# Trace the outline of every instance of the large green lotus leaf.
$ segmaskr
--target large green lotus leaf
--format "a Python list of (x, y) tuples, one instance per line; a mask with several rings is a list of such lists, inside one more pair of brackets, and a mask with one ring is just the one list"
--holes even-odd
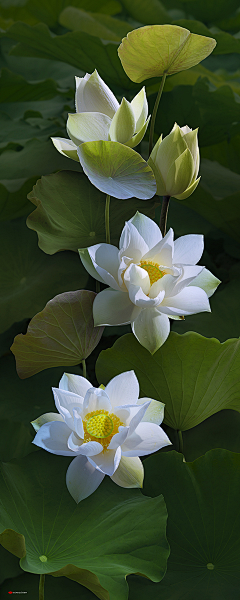
[[(9, 151), (6, 147), (6, 141), (10, 141), (17, 144), (24, 146), (26, 142), (35, 138), (42, 141), (47, 141), (51, 135), (52, 137), (57, 133), (61, 132), (61, 128), (58, 123), (52, 122), (48, 119), (43, 119), (40, 115), (30, 117), (25, 120), (23, 119), (17, 120), (10, 117), (5, 113), (0, 113), (0, 148)], [(20, 148), (16, 151), (19, 152)]]
[(71, 32), (53, 37), (51, 32), (45, 24), (40, 23), (32, 27), (23, 23), (14, 23), (5, 34), (12, 39), (21, 43), (12, 49), (11, 53), (15, 56), (34, 56), (54, 60), (62, 61), (90, 73), (97, 69), (101, 77), (108, 83), (123, 87), (127, 89), (133, 87), (123, 70), (117, 54), (117, 48), (115, 42), (104, 43), (98, 38), (79, 31)]
[[(34, 573), (55, 573), (70, 565), (93, 573), (104, 590), (108, 590), (110, 600), (127, 600), (128, 588), (125, 578), (130, 573), (141, 573), (155, 581), (160, 581), (165, 572), (169, 549), (165, 534), (167, 514), (163, 497), (153, 498), (144, 498), (139, 490), (128, 490), (118, 487), (106, 477), (104, 481), (95, 493), (77, 505), (68, 492), (65, 482), (65, 473), (70, 460), (39, 451), (18, 461), (2, 464), (1, 471), (1, 530), (9, 529), (14, 530), (8, 544), (13, 543), (17, 534), (25, 536), (26, 554), (20, 561), (21, 569)], [(47, 557), (44, 563), (39, 557)], [(84, 585), (87, 585), (85, 573)]]
[(30, 378), (25, 380), (20, 380), (16, 371), (15, 360), (13, 355), (9, 354), (0, 358), (1, 391), (0, 419), (7, 419), (13, 422), (21, 422), (28, 426), (31, 421), (36, 419), (42, 414), (56, 411), (56, 409), (51, 387), (58, 387), (59, 383), (64, 371), (79, 375), (82, 375), (82, 370), (78, 367), (71, 366), (71, 369), (65, 366), (61, 368), (57, 367), (49, 369)]
[(155, 194), (156, 190), (156, 184), (153, 172), (146, 161), (134, 150), (118, 142), (106, 141), (95, 141), (82, 144), (78, 148), (78, 153), (82, 167), (92, 184), (106, 194), (117, 198), (126, 199), (134, 197), (144, 200), (152, 198)]
[[(236, 276), (231, 279), (228, 283), (222, 284), (216, 294), (211, 299), (211, 313), (203, 313), (196, 315), (192, 315), (188, 317), (183, 321), (178, 323), (175, 320), (171, 328), (175, 331), (181, 334), (190, 331), (195, 331), (198, 333), (207, 337), (215, 337), (222, 342), (228, 339), (240, 336), (239, 305), (240, 286), (239, 271), (236, 271)], [(234, 273), (232, 269), (231, 272)]]
[[(195, 85), (199, 78), (206, 78), (217, 88), (218, 88), (227, 84), (233, 91), (239, 94), (240, 90), (239, 74), (239, 70), (233, 72), (229, 72), (224, 69), (213, 71), (211, 71), (204, 66), (200, 64), (196, 65), (198, 66), (193, 67), (187, 71), (178, 73), (167, 78), (164, 88), (164, 92), (170, 91), (177, 86), (186, 86)], [(158, 91), (159, 87), (159, 82), (155, 83), (157, 84), (147, 86), (148, 95)]]
[(37, 178), (33, 177), (25, 182), (17, 191), (10, 192), (4, 185), (0, 183), (0, 220), (4, 221), (19, 217), (27, 214), (32, 211), (32, 206), (27, 198), (27, 194), (34, 184)]
[[(45, 141), (41, 141), (34, 139), (26, 143), (26, 144), (22, 150), (18, 151), (11, 150), (3, 152), (0, 157), (0, 179), (9, 189), (13, 180), (19, 180), (22, 184), (31, 177), (63, 169), (68, 169), (70, 160), (57, 152), (52, 143), (51, 140)], [(81, 171), (80, 165), (75, 161), (71, 161), (71, 166), (72, 170)]]
[(166, 23), (170, 20), (167, 12), (160, 0), (149, 0), (146, 4), (146, 0), (121, 0), (121, 3), (128, 13), (135, 21), (143, 23), (149, 25)]
[(15, 339), (11, 349), (16, 359), (17, 372), (20, 378), (24, 379), (48, 368), (66, 365), (76, 365), (88, 357), (100, 341), (104, 327), (94, 327), (92, 307), (96, 295), (93, 291), (79, 290), (58, 295), (47, 303), (46, 307), (31, 320), (26, 335), (18, 334)]
[[(202, 23), (201, 20), (205, 22), (207, 21), (205, 8), (207, 7), (206, 3), (204, 8), (202, 4), (202, 9), (204, 16), (198, 20), (188, 19), (182, 19), (174, 20), (173, 23), (177, 25), (182, 27), (186, 27), (192, 32), (196, 34), (213, 37), (217, 41), (217, 45), (215, 51), (214, 49), (214, 54), (224, 54), (236, 52), (238, 53), (240, 47), (238, 38), (223, 31), (218, 28), (214, 28), (214, 34), (213, 30)], [(239, 7), (238, 0), (230, 0), (229, 5), (235, 3), (235, 7)], [(196, 0), (186, 0), (191, 2), (191, 11), (193, 7), (197, 4)], [(216, 5), (214, 5), (214, 0), (208, 0), (208, 4), (212, 4), (213, 9), (216, 10)], [(222, 0), (224, 5), (225, 17), (226, 15), (226, 3)], [(213, 18), (214, 22), (218, 18), (216, 13)], [(190, 4), (188, 4), (189, 9), (190, 8)], [(194, 12), (191, 13), (196, 16)]]
[[(63, 171), (42, 178), (37, 183), (28, 197), (37, 207), (31, 214), (27, 221), (28, 227), (37, 231), (39, 239), (39, 247), (49, 255), (61, 250), (65, 249), (77, 251), (79, 247), (83, 248), (106, 241), (105, 223), (105, 212), (106, 196), (101, 192), (92, 186), (85, 174), (68, 171)], [(154, 218), (154, 211), (155, 199), (146, 202), (132, 198), (126, 203), (111, 197), (110, 210), (111, 243), (118, 246), (120, 235), (125, 222), (133, 216), (137, 210)]]
[(151, 25), (142, 28), (136, 29), (128, 34), (126, 38), (123, 39), (118, 51), (123, 67), (130, 79), (135, 82), (139, 83), (146, 79), (153, 77), (158, 77), (164, 74), (170, 75), (190, 68), (199, 63), (211, 53), (216, 44), (215, 40), (208, 37), (191, 34), (189, 30), (184, 28), (172, 25)]
[(153, 356), (139, 344), (133, 334), (128, 334), (119, 338), (111, 348), (101, 352), (96, 364), (96, 371), (98, 382), (105, 384), (113, 377), (122, 372), (133, 369), (140, 383), (141, 395), (161, 401), (165, 404), (164, 422), (175, 429), (186, 430), (197, 425), (216, 412), (228, 408), (234, 409), (240, 412), (240, 402), (239, 398), (240, 390), (239, 372), (240, 362), (240, 340), (229, 340), (221, 345), (217, 339), (207, 339), (194, 332), (189, 332), (183, 335), (171, 332), (166, 342)]
[(93, 36), (98, 37), (102, 39), (116, 41), (121, 41), (122, 37), (126, 35), (132, 29), (131, 24), (100, 13), (93, 13), (78, 9), (68, 5), (59, 16), (59, 21), (61, 25), (73, 31), (81, 31)]
[(129, 577), (130, 591), (129, 600), (137, 600), (141, 597), (150, 600), (194, 600), (238, 600), (240, 580), (239, 560), (240, 546), (240, 519), (239, 504), (240, 482), (240, 455), (219, 449), (210, 452), (192, 463), (183, 463), (181, 454), (174, 452), (153, 455), (144, 461), (145, 475), (144, 493), (151, 496), (163, 494), (167, 505), (168, 515), (167, 534), (171, 549), (166, 576), (159, 584), (154, 585), (146, 578)]
[(75, 254), (68, 252), (51, 257), (47, 256), (38, 248), (36, 235), (28, 229), (23, 221), (18, 220), (10, 222), (3, 222), (0, 226), (1, 247), (0, 254), (0, 285), (1, 289), (0, 310), (0, 332), (7, 330), (14, 322), (29, 318), (44, 307), (47, 301), (57, 293), (84, 288), (88, 279), (88, 275)]
[(24, 77), (5, 68), (1, 69), (0, 88), (0, 102), (36, 101), (42, 101), (50, 99), (62, 93), (57, 84), (53, 79), (45, 79), (45, 81), (34, 83), (28, 82)]
[(232, 170), (223, 166), (216, 161), (208, 160), (210, 159), (203, 158), (201, 161), (201, 173), (202, 179), (201, 184), (202, 188), (211, 194), (215, 200), (221, 200), (226, 197), (234, 194), (240, 192), (240, 174), (236, 173)]
[(240, 174), (240, 135), (236, 135), (229, 140), (225, 140), (218, 144), (214, 144), (211, 146), (205, 147), (201, 149), (201, 154), (202, 158), (206, 158), (215, 161), (236, 173)]

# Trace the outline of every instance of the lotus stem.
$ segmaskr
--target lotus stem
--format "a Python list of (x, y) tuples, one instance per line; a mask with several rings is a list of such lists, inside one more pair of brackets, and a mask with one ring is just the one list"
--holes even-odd
[(110, 211), (110, 199), (111, 199), (110, 195), (108, 195), (106, 196), (105, 213), (105, 225), (106, 239), (106, 243), (110, 244), (110, 215), (109, 217)]
[(162, 203), (160, 218), (160, 222), (159, 226), (163, 237), (165, 236), (166, 232), (167, 223), (168, 207), (169, 209), (170, 196), (163, 196)]
[(168, 74), (164, 73), (161, 81), (157, 97), (155, 103), (152, 116), (150, 125), (149, 142), (149, 155), (151, 154), (153, 146), (154, 134), (156, 116), (159, 104), (163, 90), (165, 82), (167, 75)]
[(85, 379), (87, 374), (86, 367), (86, 362), (84, 358), (82, 361), (83, 378), (84, 377)]
[(45, 578), (45, 574), (41, 574), (40, 576), (39, 587), (39, 600), (44, 600), (44, 588)]
[(182, 431), (180, 430), (178, 430), (179, 447), (179, 448), (178, 452), (183, 454), (183, 440)]

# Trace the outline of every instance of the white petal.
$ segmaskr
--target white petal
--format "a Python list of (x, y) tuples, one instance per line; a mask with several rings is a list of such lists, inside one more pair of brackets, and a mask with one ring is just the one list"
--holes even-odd
[(120, 252), (119, 255), (120, 259), (124, 255), (131, 258), (135, 261), (133, 262), (139, 263), (143, 255), (147, 253), (149, 249), (144, 239), (138, 231), (136, 227), (129, 220), (125, 225), (122, 232), (119, 243)]
[(162, 239), (162, 235), (160, 229), (156, 223), (151, 219), (145, 215), (137, 211), (135, 215), (131, 218), (129, 222), (131, 222), (135, 227), (145, 242), (149, 250), (158, 244)]
[(140, 91), (133, 99), (131, 102), (131, 106), (134, 114), (136, 123), (135, 130), (137, 132), (141, 129), (145, 122), (147, 118), (148, 112), (148, 104), (146, 95), (145, 91), (145, 87), (143, 87)]
[(49, 422), (41, 426), (34, 439), (33, 442), (35, 445), (40, 447), (49, 452), (57, 455), (72, 456), (75, 454), (69, 449), (67, 444), (70, 432), (69, 428), (65, 423), (57, 421)]
[(149, 400), (142, 405), (140, 405), (131, 407), (127, 407), (130, 409), (130, 414), (128, 419), (127, 420), (126, 425), (129, 425), (129, 429), (128, 436), (129, 436), (134, 432), (136, 428), (143, 419), (148, 408), (150, 404), (150, 400)]
[(169, 439), (161, 427), (153, 423), (147, 423), (141, 422), (138, 426), (132, 435), (128, 437), (122, 446), (122, 452), (123, 456), (143, 456), (154, 452), (167, 445), (170, 445), (171, 443)]
[(112, 476), (118, 467), (121, 457), (121, 448), (119, 447), (115, 450), (107, 450), (99, 455), (93, 457), (89, 459), (92, 465), (98, 468), (102, 473)]
[(66, 127), (68, 135), (76, 146), (79, 146), (81, 143), (102, 140), (107, 141), (111, 120), (108, 116), (99, 112), (85, 112), (81, 113), (69, 114)]
[(64, 373), (59, 383), (59, 389), (67, 391), (69, 391), (80, 396), (81, 396), (83, 399), (88, 389), (92, 387), (92, 384), (85, 378), (81, 376), (73, 374), (68, 373)]
[(63, 390), (58, 388), (52, 388), (53, 393), (56, 407), (59, 412), (63, 417), (65, 421), (72, 430), (73, 428), (73, 408), (77, 409), (79, 414), (83, 413), (82, 412), (83, 401), (83, 397), (68, 391)]
[(46, 413), (42, 415), (33, 421), (31, 423), (33, 427), (36, 432), (40, 429), (40, 427), (46, 423), (54, 421), (59, 421), (64, 422), (64, 420), (62, 416), (58, 413), (54, 413), (52, 412), (50, 413)]
[(211, 297), (216, 290), (221, 281), (212, 274), (208, 269), (204, 268), (202, 271), (193, 282), (188, 285), (192, 286), (190, 285), (196, 286), (204, 290), (207, 294), (208, 298)]
[(109, 445), (108, 444), (108, 448), (109, 450), (116, 449), (120, 446), (121, 446), (127, 437), (129, 431), (129, 427), (119, 426), (119, 428), (118, 433), (113, 436)]
[(74, 425), (74, 430), (78, 436), (82, 439), (84, 439), (84, 432), (82, 418), (78, 413), (76, 409), (74, 407), (73, 411)]
[(104, 478), (104, 474), (97, 470), (93, 466), (86, 457), (81, 456), (77, 456), (70, 464), (67, 471), (66, 476), (66, 484), (69, 492), (77, 504), (78, 503), (91, 495), (98, 487)]
[(77, 147), (75, 143), (71, 140), (63, 138), (57, 138), (51, 137), (51, 139), (55, 147), (61, 154), (78, 162), (79, 162), (79, 158), (77, 152)]
[(182, 269), (182, 273), (172, 284), (172, 288), (168, 287), (168, 296), (175, 296), (175, 295), (180, 293), (182, 289), (183, 289), (192, 283), (192, 285), (196, 286), (196, 280), (200, 273), (203, 271), (204, 267), (197, 265), (191, 265), (189, 266), (183, 266)]
[(132, 302), (138, 307), (144, 309), (152, 308), (158, 306), (163, 300), (165, 295), (165, 291), (160, 291), (157, 297), (152, 298), (146, 295), (142, 290), (142, 289), (138, 287), (131, 284), (129, 286), (129, 297)]
[(183, 315), (181, 316), (195, 314), (200, 312), (211, 311), (207, 295), (204, 290), (198, 287), (193, 286), (189, 286), (184, 288), (180, 293), (173, 297), (167, 298), (164, 299), (161, 306), (161, 311), (166, 314), (170, 315), (172, 314)]
[(90, 276), (94, 278), (102, 283), (106, 283), (104, 281), (97, 271), (89, 254), (89, 248), (84, 248), (86, 249), (79, 249), (79, 254), (83, 265), (87, 271), (90, 275)]
[(142, 419), (142, 422), (146, 422), (153, 423), (159, 425), (162, 423), (164, 416), (164, 410), (165, 404), (159, 401), (152, 399), (145, 397), (147, 398), (140, 398), (137, 402), (138, 405), (143, 404), (148, 401), (150, 400), (150, 404), (147, 409)]
[(100, 276), (104, 283), (108, 285), (114, 289), (119, 290), (118, 279), (119, 257), (118, 258), (119, 253), (118, 249), (114, 246), (109, 244), (102, 243), (88, 248), (89, 255), (92, 261), (92, 263), (97, 272)]
[[(92, 441), (90, 442), (85, 443), (77, 445), (76, 446), (77, 450), (77, 454), (78, 454), (89, 457), (95, 456), (101, 454), (103, 450), (103, 446), (98, 442)], [(74, 445), (74, 439), (73, 437), (68, 441), (69, 447)]]
[(84, 78), (76, 78), (76, 108), (78, 112), (93, 112), (97, 111), (105, 114), (112, 118), (119, 106), (119, 104), (114, 95), (109, 88), (95, 70), (91, 75), (86, 74)]
[(183, 236), (179, 237), (174, 243), (174, 250), (173, 263), (176, 264), (195, 265), (200, 259), (202, 255), (204, 247), (203, 235), (193, 234)]
[(139, 384), (136, 376), (133, 370), (131, 371), (123, 372), (112, 379), (106, 386), (105, 390), (111, 402), (113, 409), (118, 406), (122, 405), (131, 404), (131, 405), (136, 404), (139, 396)]
[(93, 304), (93, 314), (95, 326), (106, 325), (121, 325), (130, 323), (139, 310), (130, 300), (127, 292), (119, 292), (109, 288), (97, 294)]
[(141, 460), (137, 457), (128, 457), (122, 456), (118, 467), (114, 474), (110, 477), (114, 482), (121, 487), (128, 488), (143, 488), (144, 469)]
[(92, 388), (87, 391), (84, 399), (83, 406), (83, 419), (87, 413), (94, 412), (98, 410), (105, 410), (111, 412), (112, 408), (111, 403), (108, 396), (104, 390), (100, 388)]
[(76, 436), (74, 432), (72, 432), (69, 437), (67, 442), (68, 448), (76, 454), (78, 454), (80, 448), (83, 443), (83, 440)]
[(173, 231), (171, 227), (166, 235), (158, 244), (151, 248), (147, 254), (143, 256), (143, 260), (151, 260), (156, 263), (160, 265), (164, 265), (168, 267), (172, 267), (172, 261), (174, 245), (173, 238)]
[(131, 139), (135, 132), (136, 123), (134, 113), (130, 103), (124, 98), (123, 98), (121, 103), (111, 122), (109, 133), (109, 140), (114, 141), (124, 144)]
[(161, 314), (157, 308), (148, 308), (141, 311), (139, 315), (132, 324), (132, 330), (134, 334), (142, 346), (144, 346), (147, 350), (153, 354), (161, 347), (166, 340), (170, 332), (170, 324), (167, 315)]
[(127, 269), (124, 274), (124, 282), (127, 288), (129, 289), (130, 285), (131, 284), (135, 286), (140, 287), (144, 293), (144, 294), (148, 295), (150, 288), (150, 281), (149, 276), (146, 270), (132, 263)]

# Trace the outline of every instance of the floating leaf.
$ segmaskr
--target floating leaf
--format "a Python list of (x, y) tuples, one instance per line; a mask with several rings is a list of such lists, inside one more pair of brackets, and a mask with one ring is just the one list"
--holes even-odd
[(134, 150), (118, 142), (106, 141), (97, 141), (95, 142), (87, 142), (78, 147), (78, 153), (82, 167), (92, 184), (105, 193), (117, 198), (126, 199), (134, 197), (145, 200), (153, 197), (156, 192), (156, 184), (152, 170), (143, 158)]
[(101, 352), (96, 364), (96, 373), (99, 382), (105, 384), (116, 375), (133, 368), (140, 383), (141, 395), (161, 401), (165, 404), (164, 422), (175, 429), (186, 430), (194, 427), (218, 411), (228, 408), (240, 411), (239, 395), (240, 391), (239, 371), (240, 365), (240, 340), (229, 340), (222, 344), (217, 339), (208, 339), (192, 332), (181, 335), (172, 332), (165, 343), (153, 356), (139, 344), (133, 334), (128, 334), (118, 339), (112, 348)]
[[(106, 238), (105, 223), (105, 212), (106, 196), (101, 192), (92, 186), (85, 174), (68, 171), (64, 171), (41, 178), (37, 183), (28, 197), (38, 208), (30, 214), (27, 223), (28, 227), (38, 232), (39, 247), (48, 254), (52, 254), (60, 250), (67, 249), (77, 251), (82, 248), (105, 242)], [(120, 235), (125, 222), (133, 216), (137, 210), (154, 218), (154, 212), (155, 199), (145, 202), (132, 198), (126, 203), (112, 197), (110, 205), (110, 217), (111, 239), (113, 245), (118, 245)]]
[(153, 499), (144, 497), (139, 490), (127, 490), (118, 486), (106, 478), (96, 492), (77, 505), (69, 494), (65, 482), (65, 473), (69, 462), (68, 458), (51, 455), (46, 452), (39, 451), (28, 456), (23, 460), (2, 464), (1, 471), (1, 491), (0, 495), (1, 509), (1, 530), (10, 529), (25, 537), (26, 555), (20, 562), (21, 569), (34, 573), (54, 573), (70, 564), (85, 571), (84, 585), (91, 588), (90, 582), (86, 580), (86, 570), (92, 572), (99, 581), (101, 588), (108, 591), (110, 600), (121, 600), (127, 597), (128, 586), (125, 579), (128, 574), (134, 572), (142, 573), (154, 581), (160, 581), (165, 572), (169, 549), (165, 534), (167, 514), (165, 504), (162, 496)]
[(89, 356), (100, 340), (104, 327), (94, 327), (92, 312), (92, 306), (96, 293), (85, 290), (69, 292), (57, 296), (48, 302), (45, 308), (33, 318), (28, 327), (26, 335), (20, 334), (16, 337), (11, 349), (16, 358), (18, 376), (23, 379), (31, 376), (47, 368), (65, 365), (76, 365)]
[(192, 463), (184, 463), (181, 454), (172, 452), (153, 455), (144, 461), (145, 475), (144, 493), (152, 497), (160, 493), (164, 495), (168, 511), (168, 519), (167, 534), (171, 549), (167, 572), (163, 580), (158, 584), (153, 585), (149, 580), (130, 577), (130, 593), (129, 600), (136, 600), (140, 597), (152, 600), (159, 598), (166, 600), (172, 599), (197, 600), (229, 599), (238, 600), (240, 580), (239, 562), (240, 544), (240, 518), (239, 505), (240, 483), (240, 455), (218, 449), (210, 452)]
[(16, 220), (11, 222), (2, 222), (0, 228), (1, 245), (0, 254), (0, 284), (1, 288), (0, 311), (0, 332), (7, 330), (14, 322), (23, 320), (25, 318), (30, 318), (37, 312), (42, 309), (48, 300), (56, 294), (72, 289), (84, 288), (88, 280), (88, 274), (82, 266), (77, 255), (69, 252), (51, 257), (47, 256), (38, 248), (36, 235), (28, 229), (23, 221)]
[(118, 51), (124, 70), (132, 81), (139, 83), (148, 78), (174, 74), (180, 71), (188, 69), (199, 63), (211, 53), (216, 44), (215, 40), (208, 37), (191, 34), (189, 30), (175, 25), (151, 25), (136, 29), (128, 34), (126, 38), (123, 39)]

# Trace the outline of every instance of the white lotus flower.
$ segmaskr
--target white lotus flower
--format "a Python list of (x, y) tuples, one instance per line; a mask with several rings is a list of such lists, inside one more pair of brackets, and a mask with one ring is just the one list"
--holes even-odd
[(139, 399), (139, 383), (133, 370), (114, 377), (108, 384), (105, 389), (93, 388), (88, 380), (80, 376), (65, 373), (60, 381), (59, 388), (52, 388), (58, 413), (48, 413), (40, 417), (32, 423), (37, 433), (33, 441), (34, 444), (54, 454), (75, 457), (68, 467), (66, 478), (66, 482), (69, 492), (77, 503), (86, 498), (95, 491), (102, 481), (105, 475), (109, 475), (113, 481), (121, 487), (130, 488), (142, 487), (144, 474), (142, 463), (138, 457), (152, 453), (171, 443), (165, 433), (159, 426), (163, 419), (164, 405), (160, 402), (147, 398)]
[(87, 73), (83, 78), (76, 77), (76, 93), (75, 98), (76, 110), (76, 114), (69, 114), (67, 125), (67, 130), (70, 140), (63, 138), (51, 138), (55, 146), (60, 153), (75, 160), (79, 160), (77, 153), (77, 147), (85, 142), (96, 141), (102, 140), (119, 142), (132, 148), (138, 145), (142, 139), (146, 131), (150, 117), (147, 120), (148, 109), (148, 105), (144, 87), (129, 103), (124, 97), (120, 105), (114, 95), (95, 70), (91, 75)]
[(176, 122), (171, 132), (163, 140), (161, 135), (152, 151), (148, 161), (155, 175), (157, 186), (157, 194), (161, 196), (172, 196), (180, 200), (188, 198), (196, 188), (200, 180), (200, 176), (197, 180), (200, 159), (197, 135), (198, 135), (198, 129), (193, 130), (186, 125), (180, 128)]
[(213, 294), (220, 282), (205, 267), (195, 265), (200, 260), (203, 250), (203, 235), (188, 235), (180, 237), (174, 242), (172, 228), (163, 239), (160, 229), (154, 221), (144, 215), (137, 212), (133, 218), (126, 222), (120, 238), (119, 249), (109, 244), (98, 244), (86, 249), (79, 250), (83, 264), (91, 276), (110, 287), (97, 294), (93, 306), (94, 326), (131, 324), (133, 333), (141, 344), (153, 354), (166, 340), (170, 331), (169, 318), (180, 319), (184, 316), (211, 310), (208, 299)]

